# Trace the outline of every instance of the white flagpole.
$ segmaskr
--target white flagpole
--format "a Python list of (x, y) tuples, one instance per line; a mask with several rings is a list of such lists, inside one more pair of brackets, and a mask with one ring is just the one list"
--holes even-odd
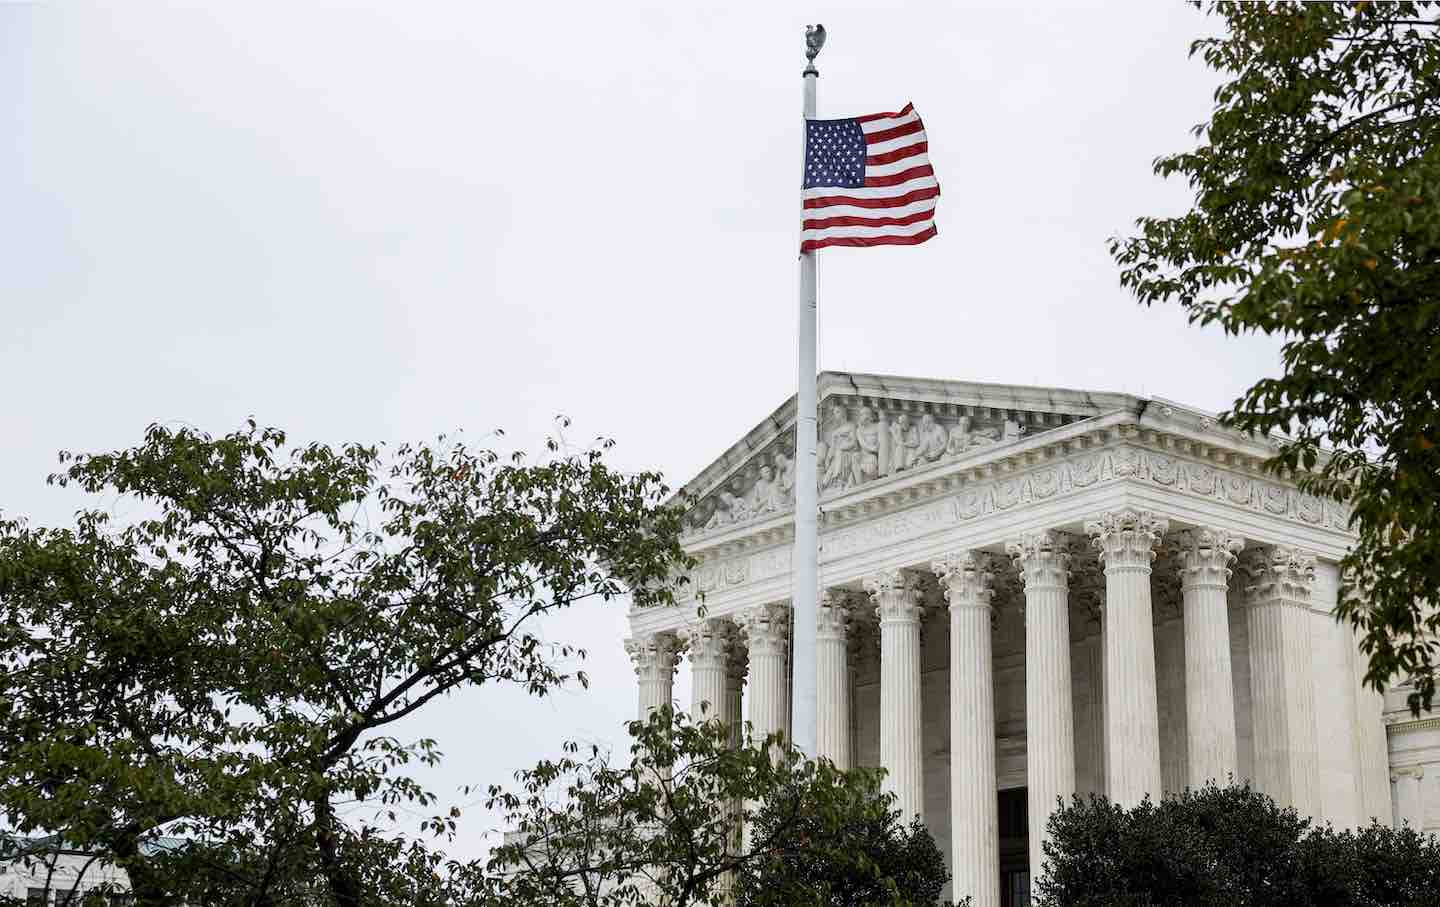
[[(792, 743), (808, 757), (815, 758), (817, 733), (817, 694), (816, 633), (818, 596), (817, 331), (817, 285), (816, 252), (800, 254), (797, 361), (798, 368), (795, 497), (795, 536), (792, 566), (793, 652), (792, 679)], [(813, 62), (825, 40), (824, 27), (818, 25), (807, 29), (807, 66), (803, 73), (803, 115), (806, 120), (816, 118), (818, 73)]]

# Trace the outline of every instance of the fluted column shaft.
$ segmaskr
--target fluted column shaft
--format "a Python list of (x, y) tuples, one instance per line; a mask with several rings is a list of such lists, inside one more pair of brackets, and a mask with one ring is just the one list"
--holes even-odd
[(905, 823), (923, 814), (922, 714), (921, 707), (921, 621), (923, 609), (913, 578), (898, 570), (891, 570), (866, 578), (865, 585), (875, 602), (880, 625), (881, 647), (881, 765), (886, 771), (883, 789), (895, 795), (895, 806)]
[(940, 579), (950, 611), (950, 699), (951, 751), (950, 770), (952, 867), (954, 900), (972, 897), (972, 907), (999, 907), (999, 876), (995, 712), (993, 691), (992, 624), (993, 572), (990, 557), (982, 552), (962, 551), (936, 561), (933, 567)]
[(1159, 720), (1161, 754), (1162, 788), (1165, 793), (1180, 792), (1188, 785), (1188, 725), (1186, 687), (1186, 661), (1184, 621), (1179, 613), (1180, 603), (1176, 601), (1170, 605), (1162, 605), (1159, 623), (1155, 628), (1157, 687), (1157, 716)]
[[(678, 663), (680, 642), (676, 635), (668, 633), (657, 633), (642, 638), (625, 640), (624, 647), (632, 659), (638, 682), (638, 697), (637, 718), (642, 721), (647, 720), (660, 707), (673, 705), (673, 690), (674, 670)], [(640, 883), (646, 903), (658, 903), (658, 886), (648, 880)], [(670, 777), (670, 770), (660, 769), (660, 776), (667, 781)]]
[(733, 641), (733, 628), (729, 622), (718, 619), (705, 619), (680, 631), (687, 646), (692, 676), (692, 698), (691, 715), (694, 722), (718, 720), (723, 722), (728, 719), (729, 698), (727, 694), (729, 666)]
[(1385, 826), (1393, 825), (1393, 808), (1386, 781), (1389, 769), (1388, 741), (1383, 719), (1384, 709), (1384, 695), (1363, 682), (1368, 666), (1368, 656), (1358, 649), (1358, 633), (1352, 654), (1356, 697), (1357, 764), (1359, 776), (1357, 784), (1361, 810), (1360, 817), (1362, 826), (1373, 820)]
[(1162, 794), (1152, 602), (1150, 578), (1155, 545), (1169, 525), (1149, 512), (1126, 509), (1104, 513), (1100, 519), (1085, 524), (1104, 563), (1106, 583), (1106, 635), (1107, 783), (1111, 799), (1124, 807), (1135, 807), (1147, 794), (1157, 798)]
[(786, 604), (775, 603), (754, 607), (741, 614), (737, 622), (748, 646), (750, 695), (748, 716), (755, 740), (760, 741), (772, 734), (785, 731), (788, 706), (786, 663), (789, 651), (790, 607)]
[(1286, 547), (1277, 546), (1247, 551), (1244, 565), (1250, 581), (1247, 591), (1256, 787), (1284, 806), (1294, 806), (1303, 817), (1315, 816), (1319, 810), (1319, 764), (1316, 738), (1312, 645), (1309, 604), (1315, 573), (1313, 556)]
[(826, 592), (817, 611), (816, 661), (817, 677), (817, 756), (828, 758), (836, 767), (847, 770), (853, 766), (850, 725), (850, 677), (848, 653), (848, 632), (850, 621), (849, 603), (844, 592)]
[(674, 670), (678, 661), (678, 647), (676, 637), (667, 633), (657, 633), (641, 639), (626, 639), (624, 646), (633, 663), (638, 685), (637, 719), (644, 720), (659, 707), (672, 704)]
[(1228, 583), (1236, 556), (1243, 546), (1242, 538), (1221, 528), (1208, 527), (1177, 532), (1174, 541), (1181, 576), (1184, 616), (1185, 702), (1188, 741), (1189, 784), (1197, 788), (1211, 781), (1223, 785), (1239, 775), (1228, 605)]
[(1065, 533), (1048, 531), (1028, 534), (1007, 546), (1024, 581), (1027, 800), (1029, 858), (1032, 881), (1042, 877), (1047, 822), (1058, 800), (1068, 801), (1075, 791), (1074, 735), (1068, 606), (1069, 536)]
[(1083, 695), (1077, 698), (1080, 706), (1076, 713), (1076, 772), (1077, 792), (1104, 796), (1106, 791), (1104, 762), (1104, 694), (1103, 683), (1104, 661), (1103, 634), (1097, 624), (1078, 644), (1079, 662), (1076, 666), (1078, 676), (1084, 677), (1087, 685)]
[(1390, 777), (1394, 792), (1394, 826), (1398, 828), (1408, 826), (1417, 831), (1424, 831), (1424, 812), (1423, 791), (1421, 785), (1424, 775), (1423, 766), (1416, 765), (1396, 768), (1391, 772)]

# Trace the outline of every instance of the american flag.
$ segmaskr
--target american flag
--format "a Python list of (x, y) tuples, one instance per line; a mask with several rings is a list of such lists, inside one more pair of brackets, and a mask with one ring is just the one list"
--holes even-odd
[(919, 116), (909, 103), (902, 110), (844, 119), (806, 121), (801, 253), (832, 246), (913, 245), (935, 237), (934, 210), (940, 190), (929, 161), (927, 137)]

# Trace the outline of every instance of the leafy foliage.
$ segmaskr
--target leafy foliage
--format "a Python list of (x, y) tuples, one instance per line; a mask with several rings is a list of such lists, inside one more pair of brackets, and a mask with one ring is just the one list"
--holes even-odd
[(1193, 43), (1192, 52), (1223, 77), (1209, 122), (1196, 127), (1197, 148), (1156, 160), (1156, 174), (1184, 176), (1196, 194), (1192, 209), (1181, 216), (1142, 218), (1137, 236), (1111, 242), (1125, 284), (1142, 303), (1177, 302), (1200, 324), (1217, 323), (1230, 333), (1256, 331), (1283, 337), (1283, 376), (1258, 381), (1224, 414), (1229, 425), (1248, 432), (1289, 434), (1269, 466), (1297, 476), (1305, 490), (1351, 502), (1359, 543), (1343, 564), (1356, 582), (1343, 595), (1338, 612), (1362, 630), (1362, 647), (1371, 657), (1366, 680), (1378, 688), (1395, 675), (1414, 680), (1411, 709), (1429, 708), (1434, 696), (1440, 612), (1423, 604), (1440, 601), (1440, 386), (1440, 96), (1440, 5), (1433, 3), (1221, 3), (1206, 4), (1225, 32)]
[(1265, 907), (1278, 904), (1312, 907), (1416, 907), (1434, 903), (1435, 892), (1440, 890), (1440, 840), (1407, 828), (1398, 830), (1374, 824), (1358, 831), (1336, 831), (1330, 826), (1317, 827), (1247, 786), (1208, 787), (1153, 802), (1148, 799), (1129, 810), (1101, 798), (1079, 799), (1051, 815), (1045, 849), (1048, 872), (1037, 884), (1036, 907), (1111, 907), (1115, 905), (1164, 905), (1178, 907)]
[(950, 875), (943, 856), (921, 819), (915, 818), (908, 827), (899, 821), (899, 813), (868, 810), (835, 828), (834, 824), (803, 815), (793, 819), (768, 804), (756, 817), (757, 836), (772, 837), (775, 826), (791, 820), (790, 836), (797, 835), (808, 847), (761, 855), (761, 859), (746, 867), (737, 886), (736, 907), (787, 907), (791, 905), (812, 905), (816, 907), (865, 907), (876, 904), (894, 904), (934, 907)]
[[(774, 738), (731, 749), (729, 728), (715, 721), (697, 723), (667, 707), (630, 726), (631, 762), (617, 767), (603, 750), (570, 744), (565, 757), (517, 774), (518, 789), (491, 788), (490, 808), (501, 810), (513, 836), (492, 855), (489, 903), (554, 907), (617, 907), (646, 904), (820, 905), (862, 903), (842, 895), (846, 883), (895, 904), (931, 904), (946, 880), (943, 859), (925, 831), (899, 827), (874, 770), (839, 771), (828, 761), (809, 761)], [(809, 873), (805, 879), (783, 877), (787, 867)], [(754, 822), (745, 841), (739, 830), (743, 821)]]
[[(679, 513), (662, 505), (665, 489), (656, 473), (625, 475), (605, 465), (605, 445), (572, 455), (551, 444), (549, 459), (536, 464), (451, 442), (383, 448), (355, 444), (290, 446), (283, 432), (250, 425), (221, 438), (152, 425), (138, 447), (106, 454), (62, 456), (67, 469), (51, 480), (121, 501), (140, 517), (118, 526), (104, 509), (81, 510), (71, 528), (33, 528), (20, 519), (0, 519), (0, 664), (0, 814), (16, 831), (51, 833), (126, 869), (139, 903), (304, 901), (317, 892), (341, 905), (423, 902), (440, 859), (422, 846), (379, 831), (401, 805), (437, 812), (423, 827), (438, 836), (452, 833), (458, 810), (443, 811), (407, 768), (439, 759), (433, 740), (398, 740), (388, 729), (437, 698), (474, 685), (518, 684), (537, 697), (584, 673), (574, 669), (584, 650), (542, 640), (536, 619), (581, 602), (630, 595), (639, 607), (671, 603), (670, 577), (688, 561), (678, 543)], [(184, 848), (148, 847), (162, 833), (190, 839)]]

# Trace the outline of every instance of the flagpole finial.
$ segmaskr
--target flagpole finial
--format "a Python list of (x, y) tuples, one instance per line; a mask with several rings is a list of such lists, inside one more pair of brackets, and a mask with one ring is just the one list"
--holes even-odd
[(804, 71), (805, 75), (818, 75), (818, 71), (814, 65), (814, 61), (823, 47), (826, 39), (826, 31), (823, 24), (807, 25), (805, 34), (807, 66)]

